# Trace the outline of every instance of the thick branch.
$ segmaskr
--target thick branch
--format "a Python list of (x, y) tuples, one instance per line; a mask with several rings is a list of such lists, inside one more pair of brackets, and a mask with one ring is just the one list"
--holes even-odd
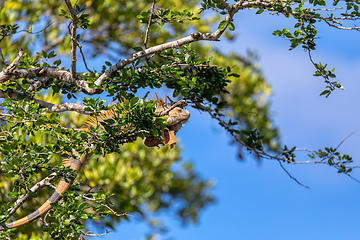
[[(121, 61), (112, 66), (94, 82), (96, 86), (100, 87), (103, 84), (107, 77), (109, 77), (117, 71), (121, 69), (125, 66), (136, 61), (137, 60), (149, 55), (157, 53), (168, 49), (175, 48), (179, 48), (184, 45), (194, 42), (202, 40), (211, 41), (217, 41), (224, 31), (218, 30), (212, 33), (193, 33), (189, 36), (173, 41), (149, 48), (145, 50), (136, 53), (132, 55), (132, 56)], [(65, 70), (59, 68), (41, 67), (31, 69), (15, 69), (9, 73), (5, 74), (3, 70), (0, 74), (0, 84), (8, 80), (22, 78), (56, 78), (63, 82), (71, 84), (76, 86), (86, 91), (89, 95), (98, 94), (103, 90), (90, 88), (88, 84), (84, 80), (79, 77), (73, 78), (73, 74)]]
[(253, 1), (249, 2), (250, 1), (246, 2), (244, 0), (240, 0), (242, 1), (237, 2), (234, 6), (233, 14), (231, 15), (233, 15), (238, 11), (242, 9), (249, 8), (255, 6), (261, 6), (263, 8), (267, 8), (272, 6), (273, 2), (268, 2), (260, 0)]
[(223, 31), (218, 30), (212, 33), (193, 33), (189, 36), (180, 39), (149, 48), (145, 50), (136, 53), (132, 55), (132, 56), (121, 61), (112, 66), (95, 81), (95, 86), (101, 86), (105, 80), (117, 71), (121, 69), (125, 66), (138, 60), (148, 55), (149, 55), (173, 48), (179, 48), (184, 45), (194, 42), (202, 40), (211, 41), (218, 41), (219, 37), (222, 35)]
[(41, 67), (37, 67), (32, 69), (16, 69), (8, 74), (3, 73), (4, 71), (0, 73), (0, 84), (8, 80), (23, 78), (56, 78), (63, 82), (76, 86), (84, 90), (90, 94), (98, 94), (103, 91), (99, 89), (94, 89), (90, 88), (88, 84), (84, 80), (80, 78), (73, 78), (70, 72), (59, 68)]
[(31, 83), (30, 87), (26, 90), (30, 92), (35, 91), (44, 85), (48, 80), (48, 78), (41, 77), (43, 78), (39, 78), (39, 80), (32, 84)]
[(73, 103), (68, 103), (68, 102), (61, 104), (54, 104), (43, 101), (36, 99), (35, 98), (35, 102), (39, 104), (40, 106), (48, 109), (48, 112), (57, 112), (74, 111), (83, 114), (90, 115), (90, 113), (84, 110), (86, 106), (82, 105)]
[(31, 96), (20, 92), (8, 89), (9, 90), (5, 91), (0, 90), (0, 98), (5, 98), (5, 95), (16, 101), (20, 99), (25, 97), (25, 99), (29, 101), (33, 100), (43, 108), (47, 108), (49, 113), (52, 112), (57, 112), (74, 111), (83, 114), (90, 115), (90, 113), (84, 110), (85, 106), (78, 104), (72, 103), (54, 104), (37, 99), (35, 99)]

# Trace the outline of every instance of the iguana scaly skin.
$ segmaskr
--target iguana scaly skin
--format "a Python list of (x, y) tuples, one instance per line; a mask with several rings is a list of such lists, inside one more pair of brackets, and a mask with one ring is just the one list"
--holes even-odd
[[(162, 133), (163, 141), (154, 137), (150, 137), (145, 140), (144, 144), (149, 147), (158, 147), (159, 144), (170, 145), (171, 148), (175, 146), (176, 142), (175, 135), (187, 121), (190, 117), (190, 113), (182, 108), (187, 105), (184, 100), (174, 103), (168, 104), (160, 99), (156, 107), (155, 113), (159, 116), (164, 116), (166, 120), (168, 130), (162, 129)], [(60, 180), (54, 192), (46, 202), (34, 212), (18, 220), (5, 224), (7, 228), (0, 226), (0, 231), (18, 227), (33, 221), (41, 216), (51, 209), (51, 203), (55, 203), (61, 199), (62, 193), (68, 190), (72, 183), (75, 177), (71, 180), (65, 181), (65, 179)], [(95, 147), (93, 147), (89, 153), (85, 154), (78, 159), (72, 158), (64, 160), (62, 164), (66, 167), (71, 166), (69, 167), (78, 173), (82, 168), (85, 163), (94, 153)], [(101, 128), (101, 121), (108, 119), (113, 117), (115, 113), (113, 109), (103, 112), (98, 118), (90, 117), (85, 124), (84, 132), (85, 130), (86, 132), (89, 126), (96, 126), (100, 124)]]

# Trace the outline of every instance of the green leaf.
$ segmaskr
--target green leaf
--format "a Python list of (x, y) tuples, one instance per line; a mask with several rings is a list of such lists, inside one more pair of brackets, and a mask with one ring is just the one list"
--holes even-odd
[(218, 27), (218, 30), (222, 31), (225, 30), (229, 23), (228, 21), (224, 20), (222, 21), (221, 21)]
[(130, 103), (130, 107), (133, 108), (133, 106), (139, 102), (139, 98), (137, 97), (135, 97), (131, 99)]
[(30, 190), (29, 189), (29, 193), (28, 191), (30, 197), (35, 198), (37, 197), (37, 194), (34, 192)]
[(59, 66), (61, 64), (61, 60), (59, 59), (55, 61), (54, 60), (54, 65), (57, 66)]
[(19, 195), (15, 192), (10, 192), (6, 195), (10, 198), (15, 198)]
[(180, 92), (178, 88), (176, 88), (173, 93), (173, 97), (177, 97), (178, 96)]
[(78, 208), (80, 209), (84, 209), (87, 205), (87, 202), (82, 202), (79, 206)]
[(0, 84), (0, 89), (4, 91), (6, 91), (8, 88), (8, 86), (3, 84), (1, 86)]
[(13, 171), (9, 171), (11, 172), (5, 173), (5, 176), (8, 178), (13, 178), (15, 175)]
[(264, 10), (265, 9), (261, 8), (255, 13), (258, 14), (262, 14), (260, 13), (264, 12)]
[(143, 50), (142, 47), (139, 46), (131, 48), (136, 51), (142, 51)]
[(299, 28), (301, 26), (301, 22), (300, 24), (299, 22), (295, 24), (294, 27), (295, 28)]
[(44, 124), (44, 120), (42, 119), (38, 119), (35, 123), (35, 125), (40, 126)]
[(234, 31), (235, 29), (235, 24), (234, 26), (233, 22), (229, 22), (229, 29), (230, 31)]
[(320, 96), (325, 95), (331, 92), (329, 91), (331, 90), (324, 90), (320, 95)]

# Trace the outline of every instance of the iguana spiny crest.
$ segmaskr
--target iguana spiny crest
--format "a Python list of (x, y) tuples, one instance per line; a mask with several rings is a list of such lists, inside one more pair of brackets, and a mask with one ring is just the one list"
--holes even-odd
[[(168, 129), (162, 129), (162, 136), (163, 140), (157, 138), (153, 136), (149, 136), (145, 141), (144, 144), (149, 147), (157, 147), (161, 144), (170, 145), (171, 148), (175, 146), (176, 142), (175, 135), (188, 120), (191, 114), (186, 110), (182, 108), (186, 106), (186, 102), (183, 100), (177, 102), (168, 104), (156, 95), (158, 102), (156, 105), (155, 113), (159, 116), (165, 117)], [(58, 184), (54, 192), (46, 202), (34, 212), (18, 220), (5, 224), (6, 227), (0, 226), (0, 231), (18, 227), (26, 224), (37, 219), (51, 209), (51, 203), (56, 203), (61, 199), (62, 193), (68, 190), (74, 179), (61, 179)], [(92, 155), (94, 152), (95, 148), (94, 146), (89, 154), (85, 154), (78, 159), (72, 158), (63, 160), (63, 164), (65, 167), (69, 167), (77, 172), (79, 172), (85, 163)], [(91, 126), (96, 126), (102, 122), (103, 120), (112, 118), (115, 113), (114, 108), (101, 113), (99, 117), (91, 117), (84, 123), (85, 127), (83, 129), (85, 132)], [(74, 155), (79, 155), (76, 151)]]

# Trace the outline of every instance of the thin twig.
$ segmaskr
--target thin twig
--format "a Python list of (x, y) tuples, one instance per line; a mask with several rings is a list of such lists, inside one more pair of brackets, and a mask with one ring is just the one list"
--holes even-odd
[(6, 62), (1, 49), (0, 47), (0, 55), (2, 60), (1, 61), (2, 64), (6, 66), (8, 66), (8, 63)]
[(355, 181), (359, 183), (360, 183), (360, 181), (352, 176), (348, 173), (345, 173), (345, 175), (346, 175)]
[(147, 26), (147, 28), (145, 33), (144, 42), (144, 46), (146, 50), (147, 47), (147, 43), (149, 39), (149, 32), (152, 20), (153, 14), (154, 16), (155, 9), (155, 5), (157, 1), (160, 1), (158, 0), (153, 0), (152, 7), (151, 5), (151, 10), (148, 23)]
[(92, 71), (88, 68), (86, 60), (84, 54), (82, 50), (82, 46), (79, 44), (78, 43), (78, 47), (82, 56), (84, 64), (86, 68), (89, 72), (93, 73), (93, 71)]
[(105, 233), (99, 234), (94, 234), (90, 233), (93, 231), (89, 231), (83, 234), (85, 236), (102, 236), (112, 232), (112, 230), (111, 232), (108, 228)]
[(16, 35), (16, 33), (25, 32), (29, 34), (38, 34), (44, 31), (54, 23), (52, 22), (49, 23), (49, 24), (42, 29), (38, 31), (34, 32), (30, 31), (23, 29), (25, 30), (21, 30), (15, 33)]
[(281, 167), (291, 179), (292, 179), (300, 185), (304, 187), (309, 189), (309, 187), (301, 183), (289, 173), (286, 169), (282, 164), (280, 160), (278, 160), (279, 163)]
[[(122, 216), (129, 216), (134, 217), (134, 216), (127, 213), (122, 213), (120, 214), (113, 210), (112, 208), (105, 204), (102, 203), (98, 203), (102, 206), (108, 209), (115, 215), (119, 217)], [(91, 201), (96, 201), (97, 199), (93, 197), (89, 197), (85, 195), (80, 195), (85, 199)]]
[(357, 130), (354, 131), (342, 140), (335, 149), (337, 150), (347, 139), (357, 132)]
[(69, 10), (72, 17), (72, 21), (71, 38), (72, 42), (71, 57), (71, 62), (72, 60), (71, 67), (72, 76), (75, 80), (76, 76), (76, 61), (77, 63), (76, 55), (77, 41), (76, 37), (77, 25), (78, 19), (70, 1), (71, 0), (65, 0), (65, 2)]

